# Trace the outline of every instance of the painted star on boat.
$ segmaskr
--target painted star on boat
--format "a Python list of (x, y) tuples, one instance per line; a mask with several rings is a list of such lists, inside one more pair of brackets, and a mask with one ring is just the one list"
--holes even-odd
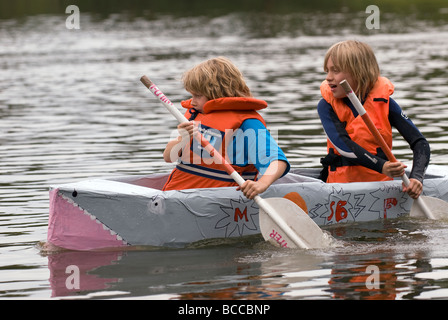
[(226, 232), (226, 237), (234, 236), (236, 232), (241, 237), (244, 233), (245, 229), (253, 230), (257, 230), (257, 226), (254, 221), (258, 221), (256, 217), (259, 213), (259, 209), (254, 206), (254, 201), (248, 199), (244, 200), (241, 196), (238, 200), (230, 199), (230, 207), (225, 207), (221, 206), (222, 212), (226, 215), (221, 219), (219, 220), (215, 226), (216, 229), (220, 229), (225, 228)]

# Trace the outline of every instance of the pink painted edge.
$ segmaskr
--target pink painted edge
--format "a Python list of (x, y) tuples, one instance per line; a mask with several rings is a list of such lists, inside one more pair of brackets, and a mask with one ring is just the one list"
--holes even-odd
[(67, 249), (74, 250), (90, 250), (113, 247), (122, 247), (127, 245), (125, 241), (118, 239), (116, 235), (112, 235), (109, 230), (104, 228), (102, 223), (98, 223), (98, 220), (94, 219), (81, 208), (71, 203), (59, 194), (59, 189), (50, 190), (50, 205), (47, 241), (56, 246)]

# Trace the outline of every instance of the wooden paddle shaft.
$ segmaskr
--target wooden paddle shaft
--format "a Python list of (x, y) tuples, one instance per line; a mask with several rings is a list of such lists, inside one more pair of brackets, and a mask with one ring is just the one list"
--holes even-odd
[[(393, 154), (391, 150), (385, 141), (383, 137), (373, 123), (371, 119), (363, 106), (356, 95), (354, 93), (347, 80), (343, 80), (340, 84), (345, 91), (348, 97), (359, 114), (369, 129), (376, 139), (380, 146), (383, 151), (391, 162), (397, 162), (397, 160)], [(431, 219), (435, 219), (432, 213), (426, 205), (424, 201), (419, 196), (416, 200), (420, 206), (427, 216), (427, 217)], [(403, 183), (404, 181), (405, 186), (409, 186), (410, 182), (409, 177), (405, 174), (401, 176)]]

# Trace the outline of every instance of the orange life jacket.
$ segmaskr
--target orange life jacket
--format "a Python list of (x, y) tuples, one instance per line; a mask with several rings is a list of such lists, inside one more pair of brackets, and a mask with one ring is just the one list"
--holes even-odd
[[(226, 159), (230, 163), (226, 150), (228, 143), (232, 143), (231, 139), (234, 131), (238, 129), (245, 120), (250, 119), (258, 119), (265, 125), (265, 121), (257, 111), (255, 111), (268, 107), (265, 101), (252, 98), (232, 97), (210, 100), (204, 104), (203, 113), (198, 113), (194, 120), (199, 123), (199, 131)], [(238, 185), (234, 181), (219, 163), (215, 163), (209, 155), (196, 140), (192, 139), (189, 145), (185, 146), (190, 150), (183, 150), (181, 160), (177, 165), (170, 175), (163, 189), (164, 190), (177, 190), (195, 188), (208, 188), (234, 186)], [(253, 164), (243, 166), (233, 165), (231, 166), (245, 179), (255, 180), (259, 172)], [(187, 120), (192, 113), (191, 99), (186, 101), (182, 101), (182, 106), (188, 109), (185, 114)]]
[[(359, 115), (355, 118), (351, 109), (346, 105), (342, 99), (335, 99), (326, 81), (324, 81), (320, 87), (322, 96), (332, 107), (341, 122), (346, 122), (346, 131), (352, 140), (372, 154), (376, 155), (378, 150), (379, 146), (374, 137), (362, 119)], [(378, 130), (385, 140), (390, 149), (392, 147), (392, 129), (388, 119), (389, 113), (389, 97), (394, 93), (394, 86), (387, 78), (379, 77), (373, 88), (369, 93), (363, 105)], [(337, 167), (333, 172), (329, 166), (327, 183), (337, 182), (341, 183), (348, 182), (379, 181), (392, 180), (387, 176), (360, 165), (344, 165)], [(341, 155), (328, 139), (327, 142), (327, 150), (329, 153), (333, 152), (337, 155)]]

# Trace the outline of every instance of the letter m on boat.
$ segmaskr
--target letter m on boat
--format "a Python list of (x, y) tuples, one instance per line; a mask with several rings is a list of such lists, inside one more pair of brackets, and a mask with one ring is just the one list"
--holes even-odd
[(237, 222), (240, 220), (242, 220), (244, 218), (246, 222), (248, 222), (247, 211), (247, 207), (245, 207), (242, 213), (240, 209), (241, 208), (235, 208), (234, 221)]

